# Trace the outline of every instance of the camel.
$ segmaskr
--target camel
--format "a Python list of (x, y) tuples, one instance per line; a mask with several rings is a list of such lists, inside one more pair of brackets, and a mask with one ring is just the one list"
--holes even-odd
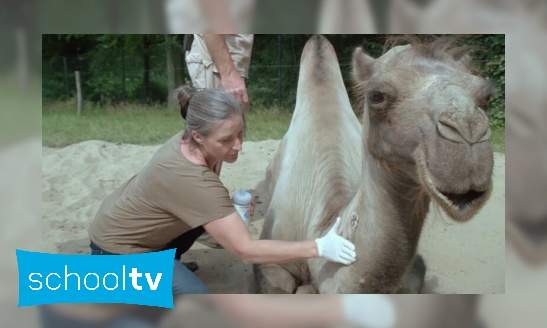
[(269, 206), (260, 238), (295, 241), (312, 240), (325, 234), (337, 218), (341, 218), (339, 234), (355, 244), (357, 256), (355, 262), (348, 266), (316, 258), (287, 263), (253, 265), (259, 293), (397, 293), (415, 258), (422, 227), (431, 203), (437, 204), (453, 221), (462, 223), (471, 220), (488, 200), (492, 190), (493, 154), (489, 141), (490, 131), (485, 109), (489, 99), (495, 91), (491, 83), (472, 72), (468, 56), (449, 39), (441, 38), (431, 42), (410, 39), (407, 45), (393, 44), (381, 57), (374, 59), (361, 48), (354, 49), (351, 73), (358, 102), (356, 106), (364, 111), (361, 123), (352, 108), (342, 77), (336, 54), (330, 42), (324, 36), (314, 36), (306, 43), (301, 57), (296, 104), (290, 126), (266, 172), (265, 185), (269, 195)]
[[(512, 63), (507, 65), (506, 78), (506, 122), (506, 147), (512, 155), (507, 158), (507, 185), (506, 219), (505, 223), (507, 240), (529, 264), (542, 266), (547, 262), (547, 205), (545, 201), (547, 189), (547, 172), (543, 163), (547, 163), (547, 157), (541, 149), (547, 139), (547, 135), (544, 131), (546, 95), (543, 88), (547, 82), (547, 66), (545, 60), (547, 51), (544, 34), (547, 29), (547, 3), (532, 0), (522, 1), (489, 1), (463, 0), (456, 2), (448, 0), (441, 0), (425, 8), (420, 9), (407, 0), (395, 0), (390, 11), (391, 33), (398, 33), (409, 30), (413, 33), (441, 32), (448, 31), (462, 33), (469, 31), (476, 33), (499, 33), (506, 31), (506, 60)], [(471, 15), (458, 15), (458, 13), (474, 13)]]

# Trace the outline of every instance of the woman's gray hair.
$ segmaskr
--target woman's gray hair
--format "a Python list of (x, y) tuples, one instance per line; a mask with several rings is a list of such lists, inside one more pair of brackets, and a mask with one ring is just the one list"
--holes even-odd
[(211, 133), (214, 126), (222, 121), (231, 117), (234, 115), (238, 115), (242, 117), (244, 125), (244, 135), (246, 126), (244, 113), (242, 108), (236, 99), (230, 94), (220, 89), (206, 89), (198, 91), (186, 85), (182, 85), (174, 91), (175, 96), (179, 103), (181, 116), (186, 122), (183, 140), (189, 140), (192, 145), (197, 146), (197, 142), (191, 137), (191, 132), (195, 130), (203, 137), (207, 137)]

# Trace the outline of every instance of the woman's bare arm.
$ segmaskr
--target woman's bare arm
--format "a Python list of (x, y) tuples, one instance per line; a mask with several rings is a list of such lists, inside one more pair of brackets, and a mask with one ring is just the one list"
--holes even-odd
[(246, 263), (277, 263), (288, 262), (303, 259), (318, 257), (318, 250), (316, 241), (309, 241), (293, 242), (273, 240), (253, 240), (237, 211), (226, 217), (209, 222), (203, 226), (208, 233), (221, 245), (228, 251), (242, 260)]

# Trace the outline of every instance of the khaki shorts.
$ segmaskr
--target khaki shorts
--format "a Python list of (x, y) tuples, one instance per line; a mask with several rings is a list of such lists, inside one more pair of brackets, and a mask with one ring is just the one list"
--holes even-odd
[(203, 63), (197, 47), (194, 42), (191, 47), (191, 50), (186, 52), (185, 57), (188, 70), (190, 76), (192, 81), (193, 87), (199, 90), (202, 89), (221, 89), (222, 85), (220, 75), (219, 73), (213, 72), (213, 64), (206, 68)]

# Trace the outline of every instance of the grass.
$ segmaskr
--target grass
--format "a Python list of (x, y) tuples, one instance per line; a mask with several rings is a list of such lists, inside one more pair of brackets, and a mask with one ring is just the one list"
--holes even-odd
[[(42, 114), (42, 145), (49, 147), (64, 147), (68, 145), (88, 140), (101, 140), (114, 143), (120, 143), (146, 145), (155, 145), (163, 143), (183, 128), (184, 121), (178, 111), (169, 110), (164, 107), (150, 107), (135, 105), (116, 108), (102, 108), (89, 106), (82, 108), (82, 114), (79, 118), (76, 113), (76, 106), (74, 102), (70, 101), (44, 107)], [(291, 119), (290, 113), (267, 109), (250, 109), (246, 116), (248, 129), (245, 141), (258, 141), (270, 139), (281, 139), (287, 130)]]
[(493, 149), (493, 151), (498, 152), (505, 153), (505, 129), (497, 128), (492, 127), (492, 133), (490, 139), (491, 144)]
[[(147, 145), (154, 145), (163, 143), (183, 128), (184, 122), (177, 111), (168, 110), (164, 107), (151, 107), (132, 105), (116, 108), (102, 108), (90, 106), (84, 106), (81, 117), (76, 116), (76, 106), (73, 100), (44, 107), (42, 113), (42, 145), (49, 147), (61, 147), (88, 140), (103, 140), (108, 142)], [(291, 115), (288, 111), (278, 111), (274, 109), (259, 109), (253, 108), (248, 111), (246, 116), (248, 129), (245, 141), (258, 141), (270, 139), (281, 139), (289, 127)], [(505, 153), (505, 129), (492, 128), (491, 143), (494, 151)]]

